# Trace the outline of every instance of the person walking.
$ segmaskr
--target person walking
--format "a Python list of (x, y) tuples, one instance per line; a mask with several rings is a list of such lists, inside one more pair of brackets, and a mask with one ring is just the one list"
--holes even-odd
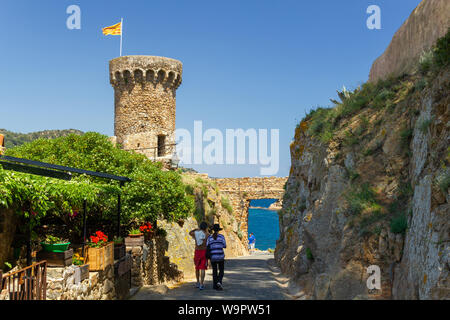
[(253, 252), (255, 248), (256, 239), (253, 233), (250, 233), (248, 240), (249, 242), (249, 246), (250, 252)]
[(213, 229), (213, 234), (208, 237), (207, 242), (207, 247), (209, 247), (211, 264), (213, 271), (213, 288), (216, 290), (223, 290), (222, 282), (224, 274), (224, 268), (225, 254), (223, 249), (226, 248), (226, 242), (225, 237), (218, 232), (222, 229), (219, 224), (214, 224)]
[(195, 242), (194, 262), (195, 266), (197, 283), (196, 282), (196, 287), (203, 291), (204, 285), (205, 274), (207, 267), (208, 262), (206, 256), (206, 244), (209, 234), (207, 230), (208, 226), (206, 222), (202, 222), (199, 229), (194, 229), (188, 233), (194, 238)]

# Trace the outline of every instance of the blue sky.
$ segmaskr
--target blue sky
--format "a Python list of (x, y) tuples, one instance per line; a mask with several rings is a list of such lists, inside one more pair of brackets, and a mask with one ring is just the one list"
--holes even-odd
[[(112, 88), (109, 83), (108, 60), (119, 56), (119, 36), (102, 36), (101, 28), (118, 22), (124, 17), (123, 55), (141, 54), (171, 57), (183, 61), (183, 82), (177, 92), (177, 127), (192, 130), (194, 120), (203, 120), (203, 129), (250, 128), (280, 129), (280, 169), (277, 176), (288, 176), (290, 166), (289, 145), (293, 138), (295, 126), (312, 107), (330, 105), (329, 101), (343, 85), (353, 88), (367, 80), (371, 64), (387, 47), (393, 35), (421, 0), (414, 0), (277, 1), (251, 0), (205, 1), (146, 1), (62, 0), (32, 1), (13, 0), (0, 2), (0, 63), (1, 75), (0, 127), (17, 132), (29, 132), (47, 129), (76, 129), (113, 135), (114, 101)], [(259, 176), (259, 165), (227, 165), (217, 166), (197, 165), (193, 167), (199, 171), (222, 177)], [(370, 30), (366, 27), (367, 7), (373, 4), (381, 8), (381, 30)], [(68, 30), (66, 8), (73, 4), (81, 7), (81, 30)]]

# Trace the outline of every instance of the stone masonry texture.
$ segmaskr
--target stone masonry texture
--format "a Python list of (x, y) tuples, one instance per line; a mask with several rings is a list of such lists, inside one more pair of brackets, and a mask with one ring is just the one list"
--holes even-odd
[(166, 150), (162, 156), (171, 156), (175, 139), (176, 90), (182, 82), (182, 65), (180, 61), (164, 57), (146, 56), (124, 56), (110, 60), (110, 82), (114, 89), (115, 95), (115, 114), (114, 129), (116, 140), (126, 150), (135, 150), (144, 154), (152, 159), (157, 158), (158, 135), (165, 136)]
[(412, 73), (415, 66), (423, 51), (429, 50), (437, 39), (445, 35), (450, 25), (450, 1), (446, 0), (423, 0), (415, 9), (395, 34), (390, 44), (386, 50), (373, 64), (370, 71), (369, 81), (374, 82), (381, 79), (386, 79), (389, 75), (399, 76), (405, 73)]

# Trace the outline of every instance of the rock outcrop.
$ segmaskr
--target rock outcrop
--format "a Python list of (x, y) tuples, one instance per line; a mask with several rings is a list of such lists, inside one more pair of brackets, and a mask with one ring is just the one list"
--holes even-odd
[(450, 2), (447, 0), (423, 0), (415, 9), (404, 23), (395, 34), (390, 44), (384, 53), (374, 62), (370, 71), (369, 81), (374, 82), (380, 79), (386, 79), (389, 75), (399, 76), (404, 73), (408, 73), (412, 72), (418, 57), (435, 43), (437, 39), (445, 35), (450, 25)]
[[(319, 109), (307, 116), (297, 127), (291, 149), (291, 167), (282, 209), (279, 213), (280, 235), (275, 252), (275, 259), (282, 270), (302, 286), (311, 299), (450, 299), (449, 267), (450, 259), (449, 237), (450, 231), (449, 187), (450, 183), (450, 66), (439, 65), (425, 74), (418, 73), (376, 83), (368, 83), (353, 92), (340, 94), (343, 100), (333, 109)], [(379, 266), (381, 273), (381, 288), (368, 289), (367, 282), (370, 275), (366, 269), (373, 265)], [(443, 48), (448, 53), (448, 34)]]

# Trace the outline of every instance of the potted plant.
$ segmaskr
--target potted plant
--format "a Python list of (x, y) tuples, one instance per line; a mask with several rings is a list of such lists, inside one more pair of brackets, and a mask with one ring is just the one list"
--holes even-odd
[(89, 263), (89, 271), (98, 271), (103, 270), (109, 265), (113, 264), (114, 260), (114, 246), (113, 242), (108, 242), (108, 238), (102, 231), (98, 231), (90, 237), (90, 241), (87, 243), (86, 262)]
[(43, 248), (44, 251), (49, 252), (63, 252), (67, 250), (70, 244), (70, 242), (66, 242), (60, 238), (55, 236), (49, 235), (47, 235), (45, 241), (42, 241), (41, 244)]
[(143, 234), (140, 229), (141, 228), (131, 228), (129, 231), (129, 237), (134, 238), (138, 238), (142, 236)]
[(72, 265), (73, 249), (69, 249), (70, 242), (64, 240), (58, 237), (50, 235), (47, 235), (44, 241), (40, 242), (43, 249), (36, 253), (36, 257), (37, 261), (47, 260), (47, 266), (54, 267), (64, 267)]
[(144, 234), (145, 240), (149, 240), (153, 233), (153, 228), (151, 224), (152, 223), (147, 222), (145, 223), (139, 227), (140, 231)]
[(143, 234), (140, 229), (141, 228), (133, 228), (129, 230), (129, 234), (128, 237), (125, 238), (125, 245), (128, 246), (142, 246), (144, 243), (144, 239)]
[(115, 236), (113, 240), (114, 244), (114, 260), (118, 260), (125, 256), (126, 251), (125, 248), (124, 243), (124, 239), (121, 237), (119, 237)]
[(76, 284), (84, 280), (89, 278), (89, 264), (85, 264), (85, 258), (81, 256), (80, 255), (79, 253), (75, 253), (72, 258), (73, 264), (78, 267), (75, 270), (74, 280)]

